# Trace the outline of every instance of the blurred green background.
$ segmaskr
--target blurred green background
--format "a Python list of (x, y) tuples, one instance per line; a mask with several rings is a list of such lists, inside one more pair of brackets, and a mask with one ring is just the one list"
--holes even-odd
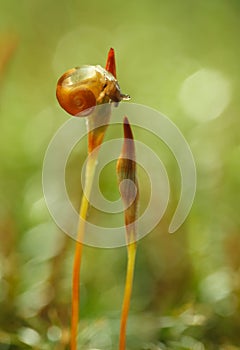
[[(0, 0), (0, 109), (1, 131), (0, 144), (1, 162), (0, 239), (0, 349), (67, 349), (70, 312), (72, 266), (75, 242), (58, 229), (49, 214), (44, 201), (41, 182), (42, 163), (47, 146), (55, 132), (70, 117), (58, 106), (55, 96), (56, 81), (67, 69), (84, 64), (100, 64), (104, 66), (109, 48), (114, 47), (116, 51), (118, 78), (123, 91), (130, 94), (133, 102), (148, 105), (168, 116), (181, 130), (191, 147), (196, 163), (198, 180), (196, 196), (190, 215), (184, 224), (173, 236), (166, 231), (178, 201), (180, 178), (176, 162), (167, 147), (161, 154), (169, 175), (172, 192), (168, 209), (160, 223), (152, 233), (139, 242), (134, 286), (128, 330), (128, 349), (163, 350), (187, 349), (202, 350), (240, 350), (240, 250), (239, 227), (240, 149), (239, 140), (240, 118), (239, 81), (240, 33), (240, 0), (166, 1), (161, 0), (106, 2), (28, 0), (16, 1)], [(95, 348), (108, 350), (117, 348), (119, 323), (126, 267), (126, 249), (103, 250), (85, 247), (82, 267), (80, 343), (83, 349)], [(79, 206), (81, 193), (79, 173), (86, 154), (86, 145), (82, 144), (69, 161), (67, 185), (73, 201)], [(105, 195), (115, 199), (118, 195), (113, 164), (104, 170), (101, 187)], [(148, 195), (149, 186), (142, 186), (142, 206)], [(140, 181), (145, 179), (144, 173), (139, 170)]]

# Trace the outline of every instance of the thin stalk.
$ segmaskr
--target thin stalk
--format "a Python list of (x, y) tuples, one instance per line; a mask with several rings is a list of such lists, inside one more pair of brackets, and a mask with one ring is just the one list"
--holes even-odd
[(80, 291), (80, 276), (82, 256), (83, 240), (84, 236), (85, 226), (89, 204), (88, 198), (90, 197), (97, 161), (98, 152), (96, 151), (90, 154), (87, 161), (85, 179), (84, 192), (82, 198), (79, 214), (79, 223), (77, 235), (77, 239), (75, 251), (74, 263), (73, 268), (72, 291), (72, 306), (71, 329), (71, 340), (70, 342), (71, 346), (71, 350), (77, 350), (77, 340), (79, 317)]
[[(127, 116), (124, 119), (124, 140), (121, 154), (117, 163), (117, 171), (120, 193), (125, 207), (124, 214), (125, 218), (126, 236), (128, 259), (124, 294), (121, 317), (120, 327), (119, 350), (125, 350), (126, 344), (126, 330), (131, 298), (134, 274), (136, 250), (137, 246), (136, 242), (137, 238), (137, 229), (136, 225), (139, 191), (136, 173), (135, 149), (132, 131)], [(131, 180), (126, 182), (125, 180)]]
[[(80, 278), (82, 255), (85, 226), (89, 204), (88, 200), (90, 197), (97, 163), (98, 153), (106, 131), (111, 114), (111, 104), (106, 104), (101, 106), (89, 116), (87, 121), (88, 135), (88, 156), (85, 174), (85, 181), (83, 194), (79, 214), (79, 222), (77, 234), (77, 238), (73, 268), (72, 291), (72, 308), (70, 350), (77, 350), (77, 340), (79, 317), (80, 293)], [(96, 127), (98, 118), (100, 118), (104, 123), (104, 125), (100, 127)]]
[(125, 350), (126, 344), (126, 331), (128, 315), (129, 314), (130, 302), (132, 291), (135, 264), (136, 248), (136, 242), (135, 242), (128, 244), (127, 248), (128, 252), (128, 256), (127, 271), (125, 285), (124, 297), (123, 301), (121, 318), (120, 333), (119, 350)]

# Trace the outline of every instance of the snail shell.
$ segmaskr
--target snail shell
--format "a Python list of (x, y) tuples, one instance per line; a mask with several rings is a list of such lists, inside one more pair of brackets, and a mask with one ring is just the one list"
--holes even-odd
[(73, 68), (66, 72), (62, 76), (58, 81), (56, 95), (59, 103), (64, 110), (70, 114), (74, 116), (83, 116), (87, 115), (91, 113), (92, 109), (96, 104), (96, 99), (94, 94), (87, 85), (87, 84), (83, 82), (87, 79), (83, 79), (88, 76), (88, 72), (84, 69)]
[(117, 103), (124, 99), (129, 99), (129, 96), (121, 94), (119, 84), (113, 75), (100, 66), (81, 66), (83, 67), (70, 69), (58, 80), (56, 93), (58, 101), (62, 108), (70, 114), (74, 116), (84, 116), (89, 115), (97, 104), (107, 103), (113, 101)]

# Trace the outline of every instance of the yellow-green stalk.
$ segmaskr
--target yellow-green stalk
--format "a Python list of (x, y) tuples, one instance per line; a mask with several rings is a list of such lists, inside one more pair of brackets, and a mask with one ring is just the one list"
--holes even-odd
[(139, 192), (136, 174), (135, 148), (133, 136), (128, 119), (125, 116), (124, 121), (124, 141), (122, 151), (117, 163), (117, 173), (120, 192), (124, 206), (124, 212), (126, 231), (126, 238), (128, 257), (128, 259), (124, 295), (122, 307), (119, 344), (119, 350), (125, 350), (126, 346), (126, 331), (132, 291), (135, 264), (137, 232), (136, 225), (138, 201)]
[[(109, 121), (111, 114), (111, 104), (106, 104), (97, 109), (88, 119), (88, 130), (92, 130), (90, 129), (93, 128), (93, 130), (88, 132), (88, 152), (89, 154), (86, 167), (85, 178), (85, 184), (79, 212), (79, 224), (77, 233), (77, 237), (73, 269), (72, 290), (72, 308), (71, 331), (71, 350), (77, 350), (77, 340), (79, 317), (80, 293), (80, 277), (82, 254), (83, 243), (85, 228), (85, 222), (87, 215), (89, 205), (88, 198), (90, 198), (91, 191), (97, 162), (99, 147), (101, 144), (104, 137), (105, 131), (107, 127), (107, 123)], [(104, 113), (104, 117), (106, 124), (104, 126), (94, 129), (94, 124), (95, 118), (99, 117), (98, 112)]]

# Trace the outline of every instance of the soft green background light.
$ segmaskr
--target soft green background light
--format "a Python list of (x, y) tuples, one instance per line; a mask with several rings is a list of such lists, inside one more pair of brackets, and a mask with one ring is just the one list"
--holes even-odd
[[(57, 78), (67, 69), (84, 64), (105, 64), (107, 50), (113, 46), (116, 51), (118, 77), (123, 91), (130, 94), (133, 102), (144, 104), (157, 109), (174, 121), (182, 131), (192, 149), (197, 166), (198, 184), (195, 202), (189, 217), (181, 229), (172, 236), (167, 233), (167, 228), (177, 203), (179, 194), (179, 173), (174, 159), (165, 146), (150, 139), (150, 143), (157, 149), (168, 171), (172, 192), (168, 210), (161, 223), (149, 236), (139, 243), (128, 340), (130, 349), (214, 349), (234, 350), (239, 348), (240, 256), (239, 180), (240, 160), (239, 132), (240, 126), (239, 80), (240, 34), (240, 4), (238, 0), (181, 1), (171, 0), (85, 2), (81, 1), (0, 1), (0, 61), (11, 40), (17, 41), (16, 49), (0, 74), (0, 150), (1, 160), (0, 183), (0, 344), (10, 349), (27, 348), (27, 344), (36, 344), (34, 349), (64, 349), (64, 336), (69, 325), (72, 263), (74, 243), (55, 226), (44, 204), (41, 183), (41, 170), (46, 148), (54, 133), (69, 117), (58, 105), (54, 94)], [(109, 251), (86, 248), (83, 261), (82, 284), (82, 342), (88, 348), (116, 349), (126, 261), (125, 248)], [(67, 185), (74, 204), (79, 204), (78, 168), (84, 161), (86, 146), (82, 145), (74, 155), (68, 169)], [(52, 326), (62, 330), (62, 340), (49, 334)], [(104, 177), (112, 176), (112, 166), (104, 171)], [(108, 193), (107, 181), (102, 181), (102, 192)], [(142, 185), (142, 206), (148, 197)], [(118, 193), (112, 180), (113, 197)], [(107, 137), (115, 136), (115, 131), (109, 130)], [(136, 136), (141, 136), (138, 130), (134, 130)]]

